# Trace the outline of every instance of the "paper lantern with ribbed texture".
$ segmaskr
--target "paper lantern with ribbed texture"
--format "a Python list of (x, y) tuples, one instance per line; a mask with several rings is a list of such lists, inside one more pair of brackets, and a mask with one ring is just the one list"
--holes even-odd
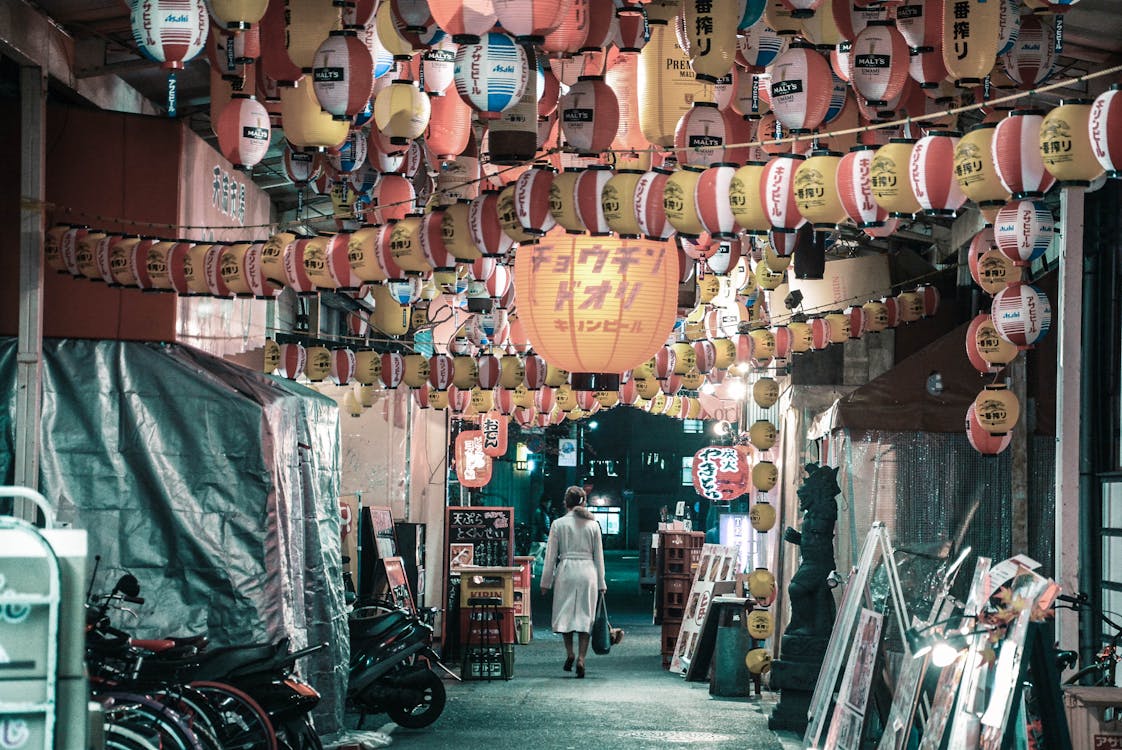
[(635, 192), (643, 172), (638, 170), (621, 170), (615, 174), (604, 184), (601, 194), (602, 207), (606, 223), (611, 230), (621, 236), (634, 238), (642, 234), (636, 211)]
[(1122, 96), (1118, 96), (1122, 89), (1122, 85), (1114, 84), (1109, 90), (1099, 95), (1092, 104), (1088, 125), (1088, 129), (1095, 158), (1104, 169), (1108, 177), (1115, 178), (1122, 176)]
[(549, 209), (550, 190), (556, 171), (549, 167), (537, 166), (521, 174), (515, 183), (514, 205), (518, 221), (524, 231), (531, 235), (540, 236), (554, 227), (556, 223)]
[(1001, 336), (1021, 349), (1030, 349), (1050, 331), (1052, 313), (1050, 303), (1045, 293), (1033, 285), (1014, 282), (995, 295), (991, 312), (995, 329)]
[(953, 162), (954, 155), (961, 135), (953, 131), (933, 131), (917, 141), (912, 151), (909, 166), (909, 177), (912, 190), (925, 214), (936, 216), (953, 216), (966, 200), (966, 196), (947, 165)]
[(268, 150), (271, 134), (269, 114), (260, 102), (248, 95), (236, 95), (222, 111), (215, 129), (221, 153), (236, 167), (250, 167), (260, 162)]
[(411, 181), (399, 174), (385, 174), (375, 187), (372, 193), (372, 204), (374, 208), (375, 222), (382, 223), (402, 219), (414, 210), (414, 204), (416, 197), (415, 190)]
[[(471, 108), (458, 94), (454, 95), (450, 92), (446, 96), (430, 96), (430, 113), (425, 138), (426, 143), (440, 161), (450, 161), (464, 153), (468, 146), (471, 135)], [(448, 172), (452, 170), (443, 170), (442, 177)]]
[(310, 81), (302, 81), (300, 86), (281, 88), (283, 126), (286, 139), (293, 145), (302, 148), (324, 149), (336, 147), (345, 140), (349, 131), (349, 120), (334, 120), (332, 115), (322, 110)]
[(546, 36), (561, 24), (571, 3), (561, 0), (494, 0), (494, 6), (499, 24), (522, 43), (540, 44)]
[(676, 125), (696, 100), (709, 100), (707, 85), (698, 83), (690, 66), (689, 58), (677, 43), (675, 35), (665, 21), (651, 20), (651, 40), (642, 50), (639, 57), (638, 96), (640, 128), (644, 136), (651, 144), (668, 148), (673, 145)]
[(965, 421), (965, 428), (968, 441), (975, 450), (984, 455), (997, 455), (1004, 451), (1011, 443), (1013, 437), (1010, 431), (1000, 434), (991, 434), (982, 424), (978, 417), (976, 404), (972, 403), (967, 410)]
[(942, 44), (942, 12), (943, 0), (904, 0), (903, 4), (896, 6), (896, 26), (910, 48), (935, 47)]
[(804, 45), (792, 47), (777, 58), (771, 66), (770, 106), (777, 119), (794, 133), (803, 133), (815, 130), (822, 124), (830, 105), (830, 96), (833, 80), (829, 64), (819, 52)]
[(1061, 101), (1061, 105), (1050, 111), (1042, 121), (1039, 139), (1039, 146), (1044, 167), (1057, 179), (1061, 187), (1075, 186), (1087, 187), (1102, 174), (1102, 167), (1094, 157), (1089, 126), (1092, 107), (1090, 100)]
[(438, 25), (453, 37), (453, 41), (460, 43), (477, 42), (482, 35), (490, 30), (495, 24), (497, 19), (493, 0), (429, 0), (428, 5), (433, 17)]
[(966, 350), (968, 359), (977, 371), (983, 374), (996, 374), (1016, 358), (1018, 351), (1017, 347), (999, 335), (989, 313), (980, 313), (971, 321), (966, 334)]
[(594, 155), (611, 147), (619, 125), (619, 107), (616, 95), (601, 76), (582, 76), (559, 101), (561, 116), (561, 128), (568, 145), (583, 154)]
[(674, 229), (667, 218), (663, 204), (665, 188), (670, 176), (670, 172), (659, 167), (644, 173), (637, 181), (634, 196), (635, 213), (642, 235), (650, 240), (665, 240), (673, 234)]
[(312, 151), (305, 151), (286, 142), (283, 159), (286, 175), (296, 187), (304, 187), (321, 175), (323, 167), (323, 159), (319, 153)]
[(566, 169), (554, 177), (550, 187), (550, 213), (557, 224), (570, 233), (583, 233), (585, 229), (577, 210), (575, 189), (581, 170)]
[(860, 228), (883, 226), (888, 217), (888, 211), (877, 203), (873, 196), (870, 179), (872, 162), (877, 149), (873, 146), (859, 145), (852, 148), (839, 162), (837, 174), (837, 187), (840, 201), (847, 216)]
[(764, 168), (759, 189), (765, 212), (774, 230), (791, 232), (797, 229), (806, 221), (799, 212), (795, 198), (794, 175), (804, 158), (800, 155), (790, 154), (780, 154), (771, 159)]
[(1016, 424), (1020, 415), (1020, 404), (1015, 395), (1003, 384), (986, 385), (982, 392), (977, 396), (972, 405), (975, 417), (983, 430), (991, 435), (1002, 436), (1010, 432)]
[(669, 222), (679, 233), (688, 237), (698, 237), (704, 230), (697, 209), (697, 185), (702, 172), (694, 168), (682, 168), (672, 173), (665, 184), (663, 192), (663, 209)]
[(761, 191), (762, 179), (766, 162), (750, 162), (737, 169), (729, 185), (729, 200), (730, 208), (739, 226), (751, 234), (765, 234), (771, 226), (768, 215), (764, 207), (765, 203)]
[(1043, 123), (1043, 112), (1035, 110), (1014, 110), (996, 126), (991, 146), (991, 156), (1001, 183), (1014, 199), (1042, 197), (1055, 182), (1055, 178), (1044, 168), (1042, 155), (1039, 147), (1041, 127)]
[(742, 14), (737, 2), (713, 2), (709, 0), (682, 0), (681, 12), (690, 62), (698, 80), (712, 83), (722, 76), (728, 74), (734, 63), (737, 46), (737, 24)]
[(838, 189), (838, 172), (842, 157), (835, 152), (820, 150), (812, 152), (810, 157), (800, 164), (795, 172), (794, 181), (795, 202), (799, 213), (819, 231), (832, 230), (846, 218), (846, 212), (842, 204)]
[(429, 123), (431, 115), (431, 98), (420, 91), (411, 80), (396, 80), (377, 94), (374, 104), (374, 118), (376, 127), (395, 145), (404, 145), (421, 136)]
[(725, 118), (714, 102), (698, 101), (680, 119), (675, 130), (674, 143), (679, 164), (703, 169), (715, 163), (729, 161), (726, 157), (724, 145), (727, 141), (726, 124)]
[(943, 57), (949, 76), (956, 85), (963, 88), (980, 86), (995, 64), (1000, 41), (1000, 3), (992, 0), (944, 0), (942, 40)]
[(311, 77), (313, 89), (322, 108), (337, 119), (349, 119), (361, 112), (368, 105), (374, 84), (373, 63), (369, 49), (353, 30), (333, 30), (315, 52)]
[(890, 217), (909, 217), (921, 209), (912, 189), (909, 174), (910, 163), (915, 140), (895, 137), (890, 142), (877, 150), (870, 165), (870, 188), (875, 201), (889, 212)]
[(610, 235), (611, 230), (604, 215), (602, 199), (603, 186), (613, 177), (610, 168), (602, 165), (594, 165), (578, 173), (573, 192), (578, 220), (588, 233), (594, 236)]
[(259, 22), (264, 15), (268, 4), (268, 0), (209, 0), (207, 5), (213, 18), (225, 28), (231, 30), (244, 30), (249, 29)]
[(205, 47), (209, 26), (208, 13), (202, 0), (137, 0), (131, 6), (131, 21), (133, 41), (143, 56), (151, 60), (161, 63), (164, 69), (171, 71), (183, 68), (184, 64), (199, 54)]
[[(719, 164), (704, 170), (699, 177), (695, 189), (695, 204), (698, 217), (704, 230), (715, 239), (730, 239), (734, 237), (738, 227), (729, 202), (730, 186), (737, 169), (736, 164)], [(734, 256), (739, 259), (739, 242)], [(729, 263), (734, 266), (736, 261), (730, 258)]]
[(1009, 52), (1000, 57), (1002, 68), (1013, 82), (1023, 89), (1030, 89), (1045, 82), (1054, 74), (1056, 65), (1056, 31), (1051, 19), (1045, 19), (1032, 15), (1021, 17), (1018, 37)]
[(455, 80), (457, 91), (474, 109), (482, 113), (497, 114), (516, 105), (521, 97), (529, 76), (528, 62), (525, 50), (510, 35), (497, 32), (489, 32), (481, 37), (479, 43), (464, 43), (456, 53)]
[(779, 34), (763, 23), (758, 23), (744, 31), (738, 41), (738, 47), (737, 54), (739, 59), (750, 72), (761, 72), (770, 65), (788, 48), (788, 37)]
[(1046, 252), (1055, 233), (1055, 225), (1050, 208), (1042, 201), (1019, 200), (1008, 203), (998, 211), (993, 229), (994, 241), (998, 249), (1018, 266), (1027, 266)]
[(708, 446), (698, 451), (693, 457), (691, 474), (696, 492), (704, 498), (716, 502), (728, 502), (749, 492), (751, 488), (751, 468), (746, 451), (738, 446)]
[(560, 22), (551, 32), (546, 35), (540, 46), (543, 52), (555, 54), (570, 55), (578, 53), (584, 45), (589, 33), (591, 20), (590, 9), (591, 0), (572, 0), (568, 5)]
[(985, 211), (1003, 205), (1009, 199), (1009, 191), (1001, 182), (992, 158), (992, 146), (996, 125), (989, 123), (983, 123), (974, 127), (961, 138), (955, 148), (953, 167), (954, 177), (966, 196)]
[(878, 21), (871, 23), (858, 34), (851, 47), (849, 77), (851, 86), (874, 106), (884, 106), (902, 92), (908, 77), (909, 56), (907, 43), (891, 21)]
[(483, 257), (498, 258), (505, 257), (513, 245), (513, 241), (502, 229), (498, 211), (499, 191), (487, 190), (471, 203), (468, 215), (468, 226), (473, 241)]
[[(535, 352), (555, 366), (576, 373), (620, 373), (649, 359), (662, 346), (676, 319), (677, 255), (672, 244), (665, 242), (551, 235), (537, 245), (521, 248), (515, 259), (515, 284), (519, 291), (519, 318), (526, 329)], [(585, 380), (574, 375), (574, 385)]]
[(307, 361), (307, 351), (300, 343), (287, 343), (281, 345), (278, 369), (282, 376), (289, 379), (295, 379), (304, 372)]

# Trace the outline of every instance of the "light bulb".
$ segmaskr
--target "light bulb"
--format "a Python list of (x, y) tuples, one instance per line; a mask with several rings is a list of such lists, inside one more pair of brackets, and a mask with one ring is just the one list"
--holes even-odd
[(945, 667), (953, 663), (957, 658), (959, 654), (958, 650), (949, 644), (941, 641), (935, 644), (932, 650), (931, 660), (933, 665), (940, 668)]
[(728, 394), (732, 399), (740, 400), (746, 397), (747, 393), (747, 388), (744, 382), (740, 380), (734, 380), (729, 385), (728, 389)]
[(714, 393), (717, 387), (712, 383), (706, 380), (699, 389), (699, 392), (708, 395), (710, 395)]

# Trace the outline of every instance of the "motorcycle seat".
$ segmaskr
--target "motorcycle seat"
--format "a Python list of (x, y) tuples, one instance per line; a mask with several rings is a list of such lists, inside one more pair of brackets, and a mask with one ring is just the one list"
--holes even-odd
[(356, 618), (349, 620), (350, 638), (371, 639), (379, 639), (405, 624), (411, 618), (407, 613), (400, 611), (394, 611), (380, 617), (374, 618)]
[(247, 666), (269, 662), (281, 651), (280, 644), (252, 644), (222, 647), (204, 652), (199, 655), (200, 662), (195, 679), (220, 679), (228, 676), (232, 673)]

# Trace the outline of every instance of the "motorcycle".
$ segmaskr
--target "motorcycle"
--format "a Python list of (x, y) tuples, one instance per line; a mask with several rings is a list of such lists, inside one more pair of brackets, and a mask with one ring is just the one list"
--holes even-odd
[(446, 692), (441, 678), (431, 667), (436, 665), (457, 680), (456, 675), (443, 665), (432, 647), (432, 627), (415, 613), (396, 608), (392, 603), (380, 602), (372, 605), (356, 608), (349, 618), (351, 656), (348, 687), (348, 702), (352, 711), (360, 714), (358, 729), (363, 728), (367, 715), (385, 713), (398, 725), (408, 728), (423, 728), (433, 723), (443, 711), (446, 701)]

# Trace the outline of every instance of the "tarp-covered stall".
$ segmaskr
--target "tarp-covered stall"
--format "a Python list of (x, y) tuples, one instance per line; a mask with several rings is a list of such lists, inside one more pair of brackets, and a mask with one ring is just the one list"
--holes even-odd
[[(182, 345), (111, 341), (52, 339), (44, 342), (41, 492), (57, 505), (59, 519), (89, 530), (91, 554), (101, 554), (100, 588), (107, 588), (124, 570), (137, 575), (147, 602), (137, 623), (118, 623), (144, 637), (205, 632), (215, 645), (260, 642), (289, 636), (295, 648), (323, 642), (330, 646), (301, 662), (301, 673), (324, 695), (316, 726), (324, 733), (340, 728), (346, 681), (347, 637), (341, 575), (338, 501), (339, 419), (335, 402), (293, 382), (262, 375)], [(8, 401), (0, 413), (0, 470), (11, 479), (16, 378), (16, 340), (0, 338), (0, 397)]]

